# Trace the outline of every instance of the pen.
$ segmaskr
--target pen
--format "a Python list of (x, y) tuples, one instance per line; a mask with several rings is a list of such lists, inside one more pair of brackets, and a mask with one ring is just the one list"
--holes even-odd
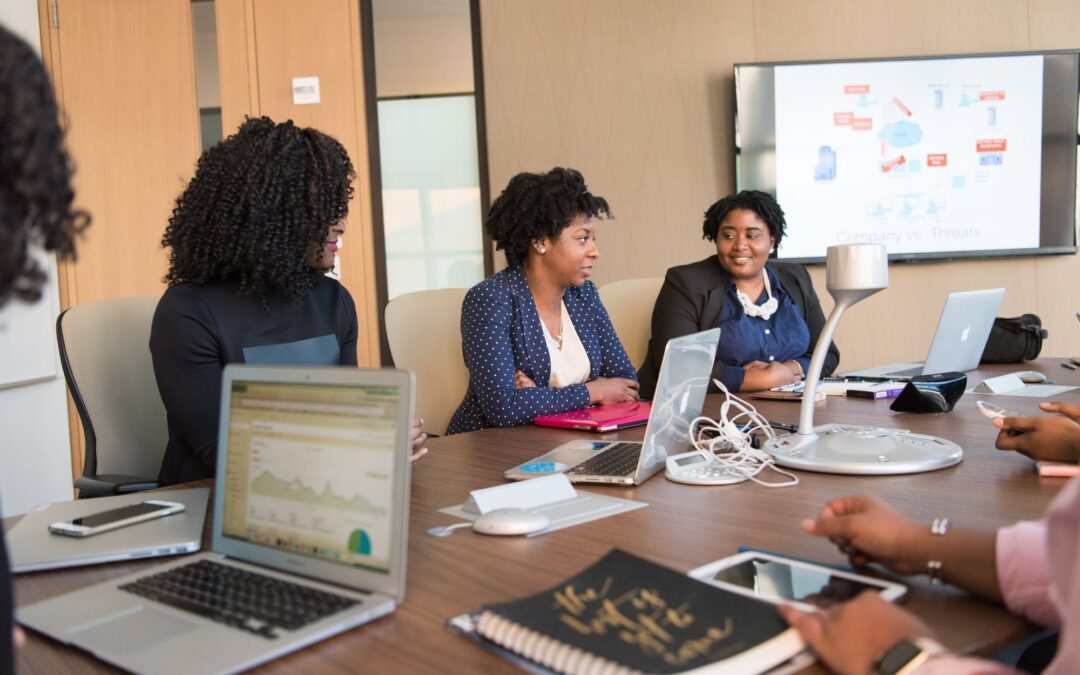
[(1070, 361), (1064, 361), (1060, 363), (1062, 366), (1071, 370), (1077, 370), (1078, 366), (1074, 363)]

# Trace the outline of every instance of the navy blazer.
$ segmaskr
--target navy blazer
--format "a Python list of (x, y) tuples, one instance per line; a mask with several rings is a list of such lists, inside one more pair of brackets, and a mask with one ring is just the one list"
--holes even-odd
[[(469, 386), (463, 401), (449, 423), (447, 435), (496, 426), (501, 427), (521, 425), (538, 416), (589, 407), (590, 395), (583, 383), (560, 388), (549, 387), (550, 357), (541, 322), (521, 266), (505, 269), (474, 286), (464, 298), (461, 314), (461, 330), (464, 360), (470, 374)], [(590, 361), (590, 381), (600, 377), (638, 378), (614, 330), (593, 282), (587, 281), (581, 288), (569, 287), (562, 297)], [(515, 373), (520, 369), (536, 383), (536, 388), (515, 389)]]

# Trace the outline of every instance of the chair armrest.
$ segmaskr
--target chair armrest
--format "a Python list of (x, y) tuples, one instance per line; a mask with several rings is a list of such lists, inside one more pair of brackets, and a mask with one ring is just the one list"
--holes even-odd
[(156, 480), (143, 477), (120, 475), (97, 475), (81, 477), (74, 482), (74, 487), (80, 490), (80, 497), (89, 497), (124, 494), (157, 488), (159, 484)]

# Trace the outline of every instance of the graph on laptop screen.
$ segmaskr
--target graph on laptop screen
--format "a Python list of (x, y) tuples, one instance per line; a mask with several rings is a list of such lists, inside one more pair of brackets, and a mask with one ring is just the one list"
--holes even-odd
[(231, 395), (222, 532), (225, 536), (322, 559), (388, 572), (393, 548), (392, 527), (393, 472), (398, 408), (402, 403), (399, 388), (383, 386), (340, 386), (291, 383), (234, 382)]

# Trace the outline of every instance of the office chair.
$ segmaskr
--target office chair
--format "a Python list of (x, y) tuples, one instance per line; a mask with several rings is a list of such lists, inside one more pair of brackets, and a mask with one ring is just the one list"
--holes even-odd
[(61, 313), (57, 320), (56, 331), (63, 373), (84, 430), (85, 449), (83, 475), (73, 483), (83, 498), (127, 493), (154, 488), (168, 439), (166, 412), (157, 388), (149, 347), (151, 321), (158, 301), (158, 297), (132, 297), (98, 300), (78, 305)]
[(391, 354), (396, 367), (412, 370), (416, 378), (415, 414), (425, 420), (424, 429), (429, 433), (441, 435), (445, 433), (451, 418), (463, 399), (468, 385), (469, 375), (463, 359), (460, 326), (461, 308), (467, 289), (454, 288), (421, 291), (398, 296), (388, 303), (385, 310), (385, 326)]
[(649, 340), (651, 336), (651, 318), (655, 302), (663, 282), (663, 277), (630, 279), (612, 282), (601, 286), (598, 291), (602, 302), (610, 317), (614, 328), (632, 364), (638, 369), (642, 366), (647, 354)]

